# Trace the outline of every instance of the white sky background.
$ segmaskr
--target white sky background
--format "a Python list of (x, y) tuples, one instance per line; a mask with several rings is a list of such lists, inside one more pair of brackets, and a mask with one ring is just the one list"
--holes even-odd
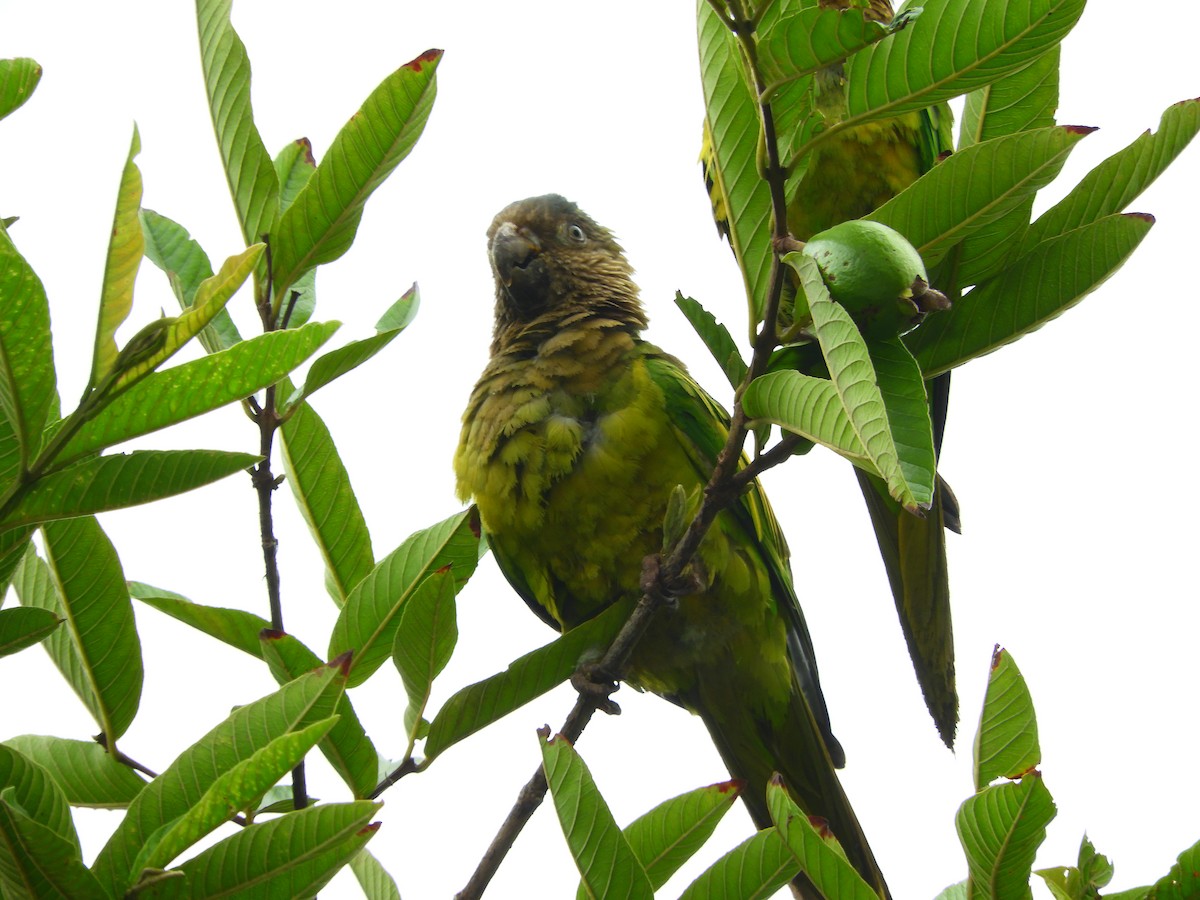
[[(962, 717), (957, 755), (942, 748), (921, 700), (850, 466), (821, 450), (767, 475), (768, 488), (792, 546), (799, 593), (813, 634), (835, 729), (850, 759), (843, 779), (896, 897), (929, 897), (966, 874), (952, 816), (971, 789), (970, 751), (992, 644), (1011, 649), (1037, 702), (1045, 781), (1060, 808), (1037, 864), (1071, 864), (1084, 831), (1116, 863), (1115, 889), (1155, 881), (1200, 834), (1194, 646), (1200, 618), (1196, 581), (1195, 376), (1200, 159), (1194, 147), (1133, 206), (1159, 220), (1128, 266), (1083, 304), (1031, 337), (956, 372), (942, 468), (962, 503), (965, 535), (949, 537)], [(740, 337), (745, 332), (741, 278), (712, 225), (696, 159), (702, 114), (691, 4), (240, 2), (233, 19), (251, 53), (256, 121), (270, 152), (305, 134), (319, 154), (382, 77), (429, 47), (445, 48), (437, 102), (423, 139), (368, 205), (354, 249), (319, 274), (317, 316), (345, 322), (334, 342), (367, 336), (380, 313), (416, 279), (424, 302), (415, 323), (378, 358), (320, 393), (313, 403), (332, 429), (369, 522), (376, 556), (457, 509), (450, 463), (461, 409), (486, 356), (493, 296), (482, 233), (508, 201), (552, 190), (567, 195), (619, 235), (636, 270), (653, 321), (649, 336), (690, 363), (699, 380), (728, 404), (724, 380), (671, 301), (676, 288), (699, 299)], [(217, 264), (241, 247), (205, 104), (191, 3), (22, 3), (0, 0), (0, 56), (34, 56), (46, 71), (32, 102), (1, 124), (0, 213), (22, 217), (10, 234), (44, 281), (51, 302), (60, 393), (70, 407), (85, 383), (112, 207), (134, 120), (141, 130), (144, 204), (184, 224)], [(391, 788), (371, 850), (385, 862), (406, 898), (447, 897), (461, 887), (538, 759), (534, 728), (561, 725), (572, 698), (563, 688), (447, 753), (429, 772)], [(1200, 93), (1189, 0), (1163, 0), (1150, 6), (1095, 0), (1065, 45), (1060, 123), (1103, 126), (1078, 147), (1053, 195), (1156, 122), (1165, 106)], [(241, 476), (178, 499), (102, 517), (130, 577), (178, 591), (199, 602), (266, 612), (253, 493)], [(136, 608), (147, 673), (141, 711), (121, 748), (159, 771), (230, 710), (275, 689), (264, 666), (147, 608)], [(622, 718), (595, 720), (578, 745), (622, 825), (668, 796), (727, 777), (699, 721), (657, 698), (621, 690)], [(488, 558), (460, 598), (459, 652), (440, 680), (433, 709), (457, 687), (490, 674), (552, 636), (511, 593)], [(41, 652), (33, 649), (1, 662), (0, 738), (27, 732), (87, 738), (96, 728)], [(336, 612), (323, 589), (319, 558), (284, 489), (277, 504), (287, 628), (322, 653)], [(495, 880), (489, 897), (572, 896), (577, 876), (550, 809), (540, 810)], [(236, 407), (140, 441), (139, 446), (256, 449), (258, 435)], [(403, 689), (387, 667), (352, 696), (380, 751), (399, 755)], [(175, 303), (164, 277), (147, 261), (122, 339)], [(77, 813), (89, 862), (121, 814)], [(741, 809), (730, 814), (702, 858), (708, 862), (750, 833)], [(327, 801), (346, 797), (318, 760), (310, 790)], [(245, 291), (230, 306), (245, 334), (257, 322)], [(322, 896), (356, 896), (348, 875)], [(679, 876), (661, 896), (676, 896), (690, 878)]]

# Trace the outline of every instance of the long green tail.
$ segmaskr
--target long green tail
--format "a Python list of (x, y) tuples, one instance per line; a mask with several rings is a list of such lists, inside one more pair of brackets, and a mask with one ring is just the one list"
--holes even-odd
[[(807, 814), (824, 818), (858, 872), (884, 899), (891, 896), (859, 822), (843, 790), (816, 721), (798, 686), (765, 714), (746, 705), (744, 696), (737, 698), (724, 677), (718, 685), (699, 684), (698, 711), (731, 775), (748, 782), (742, 796), (758, 829), (772, 826), (766, 803), (766, 786), (772, 774), (779, 771), (796, 802)], [(816, 900), (822, 896), (803, 874), (792, 882), (799, 896)]]

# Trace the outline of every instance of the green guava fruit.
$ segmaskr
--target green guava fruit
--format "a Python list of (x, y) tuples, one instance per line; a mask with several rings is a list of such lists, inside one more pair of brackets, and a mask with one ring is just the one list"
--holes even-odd
[(950, 304), (946, 296), (929, 287), (927, 274), (919, 253), (899, 232), (880, 223), (866, 220), (850, 220), (815, 235), (804, 246), (803, 253), (815, 260), (832, 297), (848, 311), (865, 333), (888, 335), (902, 334), (917, 326), (930, 311), (949, 308)]

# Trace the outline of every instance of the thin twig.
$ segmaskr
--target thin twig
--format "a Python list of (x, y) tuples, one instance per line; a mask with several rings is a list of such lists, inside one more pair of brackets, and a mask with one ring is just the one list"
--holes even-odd
[(109, 752), (115, 761), (133, 770), (141, 773), (152, 779), (157, 778), (158, 774), (119, 750), (114, 744), (110, 744), (105, 734), (100, 733), (93, 739)]
[[(272, 499), (280, 481), (272, 474), (271, 463), (275, 434), (281, 423), (276, 404), (276, 389), (273, 384), (265, 389), (263, 402), (259, 404), (253, 397), (246, 400), (246, 407), (259, 430), (259, 454), (262, 460), (251, 471), (251, 479), (257, 495), (261, 542), (272, 629), (282, 633), (284, 629), (278, 556), (278, 542), (274, 534)], [(260, 286), (257, 271), (255, 275), (255, 288), (259, 291), (255, 302), (265, 334), (279, 329), (272, 303), (272, 276), (273, 262), (269, 235), (263, 235), (266, 277), (265, 284)], [(303, 759), (292, 770), (293, 808), (302, 810), (307, 804), (306, 774)]]
[(386, 790), (407, 775), (421, 770), (422, 766), (413, 760), (411, 756), (407, 756), (399, 766), (382, 779), (368, 795), (366, 799), (376, 799)]
[(259, 454), (263, 459), (251, 471), (251, 476), (258, 498), (260, 532), (272, 629), (284, 632), (279, 571), (277, 557), (278, 543), (273, 530), (272, 498), (276, 485), (270, 462), (275, 431), (278, 425), (275, 407), (275, 387), (270, 385), (266, 390), (262, 409), (255, 419), (260, 431)]

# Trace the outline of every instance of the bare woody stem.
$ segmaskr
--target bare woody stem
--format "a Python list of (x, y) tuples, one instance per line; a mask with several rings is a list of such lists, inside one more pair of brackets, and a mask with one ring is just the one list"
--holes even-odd
[[(281, 423), (276, 401), (276, 389), (273, 385), (266, 388), (262, 405), (252, 401), (247, 403), (251, 418), (259, 428), (259, 454), (262, 460), (251, 471), (251, 480), (257, 494), (261, 542), (272, 629), (281, 633), (285, 631), (284, 627), (278, 559), (278, 542), (274, 534), (272, 498), (279, 481), (272, 472), (271, 461), (275, 434)], [(268, 235), (262, 238), (266, 244), (266, 270), (268, 274), (265, 285), (259, 292), (257, 306), (264, 333), (275, 331), (279, 326), (271, 301), (271, 247)], [(303, 760), (292, 771), (293, 807), (299, 810), (307, 805), (306, 775)]]
[[(624, 676), (629, 657), (659, 608), (670, 603), (687, 582), (687, 569), (717, 514), (733, 503), (742, 491), (762, 472), (788, 459), (803, 439), (791, 434), (739, 470), (748, 424), (740, 399), (746, 386), (765, 371), (772, 351), (778, 344), (775, 325), (784, 283), (784, 267), (780, 256), (788, 247), (785, 183), (786, 173), (779, 156), (773, 114), (765, 92), (766, 86), (758, 65), (753, 20), (744, 14), (740, 3), (709, 0), (715, 11), (738, 38), (754, 78), (767, 159), (763, 176), (770, 189), (773, 217), (771, 270), (764, 320), (755, 340), (748, 372), (737, 392), (728, 434), (693, 521), (665, 559), (648, 558), (643, 574), (641, 599), (599, 663), (591, 669), (591, 676), (616, 682)], [(521, 830), (544, 798), (547, 788), (545, 772), (540, 766), (526, 784), (466, 886), (456, 896), (456, 900), (477, 900), (485, 889)], [(581, 690), (559, 733), (574, 744), (605, 699)]]

